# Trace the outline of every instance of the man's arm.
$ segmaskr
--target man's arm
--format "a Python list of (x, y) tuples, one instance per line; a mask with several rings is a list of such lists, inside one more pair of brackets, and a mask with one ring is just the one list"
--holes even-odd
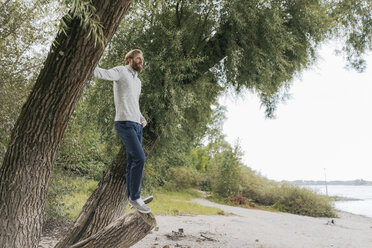
[(100, 79), (112, 81), (116, 81), (120, 79), (120, 67), (115, 67), (111, 69), (107, 70), (97, 67), (96, 67), (93, 74), (94, 77)]

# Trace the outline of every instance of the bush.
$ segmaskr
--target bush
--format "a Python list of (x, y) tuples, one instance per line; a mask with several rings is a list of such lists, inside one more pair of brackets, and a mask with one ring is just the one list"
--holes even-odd
[(237, 151), (230, 149), (231, 150), (224, 151), (216, 156), (215, 158), (217, 170), (216, 179), (213, 186), (212, 184), (213, 191), (220, 195), (220, 196), (227, 197), (236, 195), (240, 193), (242, 189), (241, 184), (240, 176), (241, 172), (241, 166), (240, 159), (237, 154)]
[(164, 185), (166, 181), (166, 179), (165, 174), (170, 171), (168, 171), (167, 165), (165, 160), (160, 158), (156, 158), (150, 157), (146, 162), (144, 167), (142, 184), (141, 188), (147, 192), (150, 193), (154, 191), (156, 189)]
[[(329, 198), (318, 194), (310, 190), (289, 184), (281, 184), (263, 177), (245, 166), (241, 166), (240, 171), (240, 178), (238, 178), (238, 182), (241, 187), (241, 193), (236, 193), (225, 200), (226, 203), (236, 205), (244, 204), (244, 199), (250, 199), (255, 203), (266, 206), (269, 206), (279, 211), (302, 215), (317, 217), (336, 217), (336, 214)], [(222, 192), (217, 191), (215, 187), (214, 192), (221, 196), (223, 196)], [(219, 170), (217, 174), (222, 173)], [(219, 189), (224, 190), (221, 186)]]
[(255, 207), (255, 203), (248, 199), (242, 195), (238, 195), (236, 196), (230, 197), (225, 199), (224, 202), (231, 205), (247, 206), (251, 207)]
[(252, 199), (256, 202), (262, 205), (270, 206), (278, 200), (278, 193), (276, 192), (278, 188), (278, 183), (269, 180), (258, 174), (252, 170), (248, 167), (242, 166), (240, 178), (242, 187), (242, 195), (250, 199)]
[(200, 183), (202, 181), (202, 177), (201, 175), (195, 168), (186, 166), (181, 166), (183, 167), (176, 167), (170, 168), (169, 178), (167, 183), (166, 183), (165, 187), (169, 189), (174, 189), (178, 190), (183, 189), (187, 189), (193, 187), (197, 187)]
[(329, 199), (325, 196), (316, 194), (316, 193), (310, 190), (287, 184), (283, 184), (280, 188), (279, 199), (272, 207), (280, 211), (287, 212), (295, 214), (302, 215), (317, 217), (337, 217), (333, 207), (331, 204)]
[(228, 203), (235, 205), (246, 205), (248, 201), (247, 200), (244, 196), (240, 195), (238, 195), (236, 196), (230, 197), (225, 199), (225, 202)]

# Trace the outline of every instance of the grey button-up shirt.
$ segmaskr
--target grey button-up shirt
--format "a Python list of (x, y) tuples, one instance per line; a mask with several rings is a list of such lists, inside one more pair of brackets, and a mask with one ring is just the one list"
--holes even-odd
[(137, 74), (129, 64), (125, 66), (118, 66), (108, 70), (102, 69), (97, 67), (94, 71), (94, 77), (105, 80), (113, 81), (114, 100), (116, 112), (115, 121), (131, 121), (139, 123), (144, 122), (146, 126), (147, 122), (141, 113), (139, 105), (139, 98), (141, 91), (141, 82)]

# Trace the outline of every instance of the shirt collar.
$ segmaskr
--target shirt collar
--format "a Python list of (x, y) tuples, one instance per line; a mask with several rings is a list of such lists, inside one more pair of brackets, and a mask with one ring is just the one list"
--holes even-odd
[(124, 66), (126, 67), (131, 74), (132, 74), (133, 78), (136, 78), (138, 74), (138, 73), (134, 71), (132, 67), (129, 65)]

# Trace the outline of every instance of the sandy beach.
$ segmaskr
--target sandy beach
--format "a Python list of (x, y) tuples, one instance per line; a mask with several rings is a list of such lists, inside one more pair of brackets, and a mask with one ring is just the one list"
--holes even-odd
[[(352, 214), (344, 212), (339, 212), (340, 218), (316, 218), (285, 213), (273, 212), (228, 206), (215, 203), (202, 199), (193, 200), (202, 205), (217, 207), (228, 213), (232, 213), (235, 215), (207, 216), (203, 215), (193, 216), (156, 216), (158, 227), (133, 247), (138, 248), (162, 248), (167, 246), (171, 248), (175, 247), (226, 248), (244, 247), (251, 248), (356, 248), (372, 248), (372, 219), (367, 217)], [(57, 241), (55, 236), (48, 235), (43, 235), (39, 248), (51, 248)]]

